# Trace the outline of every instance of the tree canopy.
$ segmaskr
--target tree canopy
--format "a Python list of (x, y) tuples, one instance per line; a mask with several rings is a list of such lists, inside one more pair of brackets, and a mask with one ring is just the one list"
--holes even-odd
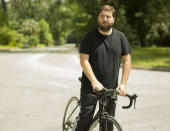
[[(22, 36), (23, 38), (21, 42), (25, 43), (30, 38), (36, 38), (37, 42), (49, 45), (48, 43), (55, 43), (63, 44), (69, 42), (79, 43), (84, 33), (91, 29), (96, 27), (97, 10), (101, 4), (115, 5), (117, 13), (116, 20), (113, 27), (125, 33), (130, 43), (130, 44), (142, 47), (149, 46), (170, 46), (170, 0), (133, 0), (129, 1), (121, 0), (49, 0), (31, 0), (27, 1), (21, 0), (12, 0), (8, 1), (4, 0), (1, 0), (0, 7), (0, 44), (10, 44), (14, 39), (10, 38), (15, 36), (15, 39)], [(14, 35), (9, 35), (12, 31)]]

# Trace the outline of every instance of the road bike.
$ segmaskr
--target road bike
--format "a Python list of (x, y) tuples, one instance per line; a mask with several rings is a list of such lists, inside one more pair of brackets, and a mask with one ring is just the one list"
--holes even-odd
[[(106, 111), (106, 104), (108, 99), (110, 98), (114, 100), (116, 102), (119, 91), (115, 89), (109, 89), (103, 88), (105, 89), (99, 92), (96, 92), (97, 95), (99, 100), (99, 109), (95, 116), (94, 116), (89, 128), (88, 131), (108, 131), (108, 123), (112, 125), (114, 131), (123, 131), (122, 127), (121, 126), (116, 119), (107, 112)], [(80, 108), (80, 101), (77, 97), (73, 96), (74, 97), (71, 97), (66, 106), (63, 119), (63, 131), (72, 131), (72, 129), (74, 125), (75, 120), (78, 115)], [(130, 101), (128, 106), (124, 106), (121, 108), (126, 109), (130, 108), (133, 104), (134, 102), (134, 107), (135, 109), (135, 105), (137, 96), (136, 94), (131, 95), (127, 94), (125, 95), (129, 98), (129, 102)]]

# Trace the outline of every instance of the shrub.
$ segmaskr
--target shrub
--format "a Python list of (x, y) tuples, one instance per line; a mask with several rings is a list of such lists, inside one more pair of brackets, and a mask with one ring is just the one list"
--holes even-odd
[(50, 32), (49, 24), (43, 19), (39, 22), (40, 30), (40, 42), (45, 44), (47, 47), (49, 44), (53, 44), (53, 38), (51, 33)]
[(25, 20), (21, 26), (20, 32), (21, 32), (25, 35), (30, 35), (28, 36), (33, 35), (39, 35), (40, 31), (39, 23), (32, 19), (28, 19), (26, 20)]
[(19, 33), (15, 30), (13, 30), (6, 26), (5, 26), (1, 28), (0, 35), (0, 44), (5, 45), (9, 45), (15, 47), (22, 47), (23, 43), (24, 43), (24, 39), (23, 34)]
[(7, 24), (8, 20), (8, 16), (7, 13), (4, 12), (0, 10), (0, 27), (1, 27)]
[(25, 46), (29, 48), (34, 47), (36, 47), (39, 42), (39, 37), (35, 35), (30, 35), (32, 36), (25, 36), (25, 43), (23, 44), (27, 44)]

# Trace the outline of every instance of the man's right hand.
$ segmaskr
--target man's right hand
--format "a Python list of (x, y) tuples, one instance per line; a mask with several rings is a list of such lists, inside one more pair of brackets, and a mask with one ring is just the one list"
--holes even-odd
[(97, 79), (96, 81), (92, 81), (91, 83), (92, 85), (94, 93), (96, 90), (99, 91), (103, 90), (104, 87), (103, 86)]

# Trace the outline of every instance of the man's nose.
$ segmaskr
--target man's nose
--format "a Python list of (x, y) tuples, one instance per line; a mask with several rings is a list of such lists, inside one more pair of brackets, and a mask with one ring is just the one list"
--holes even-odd
[(105, 21), (107, 21), (107, 16), (104, 16), (103, 19)]

